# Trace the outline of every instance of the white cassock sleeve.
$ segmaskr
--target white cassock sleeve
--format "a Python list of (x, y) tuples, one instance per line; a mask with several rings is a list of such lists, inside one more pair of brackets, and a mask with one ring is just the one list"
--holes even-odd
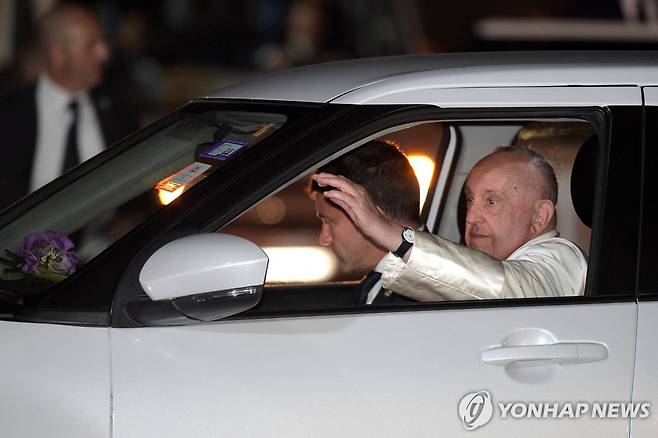
[(389, 253), (386, 257), (383, 279), (384, 288), (419, 301), (461, 300), (476, 299), (538, 297), (548, 297), (583, 294), (587, 269), (587, 262), (583, 253), (577, 246), (568, 240), (556, 237), (557, 233), (551, 232), (530, 241), (517, 250), (506, 260), (501, 262), (484, 253), (424, 232), (416, 232), (415, 242), (407, 263)]

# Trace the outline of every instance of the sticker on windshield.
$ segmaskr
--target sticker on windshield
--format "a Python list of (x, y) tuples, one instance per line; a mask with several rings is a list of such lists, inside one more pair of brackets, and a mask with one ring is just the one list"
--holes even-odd
[(189, 186), (204, 174), (212, 165), (196, 162), (159, 182), (155, 189), (173, 192), (184, 186)]
[(222, 140), (214, 143), (207, 149), (201, 152), (199, 156), (206, 159), (224, 161), (232, 157), (236, 153), (242, 149), (248, 147), (247, 143), (231, 140)]

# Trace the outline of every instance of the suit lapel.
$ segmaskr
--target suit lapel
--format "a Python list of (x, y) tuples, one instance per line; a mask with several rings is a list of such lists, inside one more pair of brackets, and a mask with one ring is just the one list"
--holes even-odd
[(381, 277), (381, 273), (373, 271), (366, 275), (364, 280), (361, 285), (361, 291), (359, 301), (360, 304), (366, 304), (367, 298), (370, 291), (379, 280)]

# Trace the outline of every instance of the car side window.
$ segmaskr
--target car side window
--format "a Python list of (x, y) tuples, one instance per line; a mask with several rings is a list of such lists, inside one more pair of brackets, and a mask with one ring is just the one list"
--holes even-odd
[[(350, 264), (346, 264), (332, 248), (332, 242), (322, 241), (323, 220), (327, 224), (331, 219), (319, 217), (314, 199), (315, 194), (310, 191), (310, 176), (315, 170), (311, 170), (286, 187), (255, 205), (220, 231), (246, 238), (262, 247), (270, 259), (266, 281), (267, 286), (286, 284), (317, 284), (321, 283), (359, 281), (364, 273)], [(377, 140), (393, 145), (406, 155), (420, 184), (421, 209), (436, 182), (437, 167), (441, 167), (446, 151), (444, 128), (439, 122), (417, 124), (378, 136)]]
[[(466, 197), (463, 189), (469, 172), (477, 162), (500, 146), (517, 146), (531, 149), (546, 158), (555, 171), (559, 192), (556, 211), (558, 235), (573, 243), (573, 248), (579, 248), (586, 259), (589, 252), (592, 232), (591, 214), (594, 196), (577, 187), (572, 197), (572, 184), (575, 180), (592, 178), (573, 174), (575, 162), (587, 159), (595, 161), (592, 157), (583, 158), (579, 152), (589, 143), (599, 143), (593, 128), (587, 121), (575, 119), (543, 120), (426, 122), (394, 129), (373, 138), (397, 146), (411, 162), (421, 187), (420, 229), (436, 234), (453, 243), (465, 245)], [(277, 310), (296, 309), (302, 299), (306, 308), (340, 307), (363, 304), (368, 272), (353, 259), (363, 257), (359, 247), (350, 246), (359, 239), (329, 215), (319, 212), (313, 193), (309, 193), (309, 179), (315, 167), (287, 186), (255, 205), (219, 232), (241, 236), (261, 246), (271, 259), (266, 281), (265, 307)], [(277, 293), (283, 295), (292, 291), (294, 296), (277, 304), (267, 300)], [(336, 234), (347, 233), (348, 242), (336, 242)], [(360, 146), (351, 145), (345, 152), (354, 153)], [(528, 297), (541, 296), (529, 290)], [(595, 165), (587, 162), (579, 168)], [(425, 302), (442, 300), (438, 297)]]

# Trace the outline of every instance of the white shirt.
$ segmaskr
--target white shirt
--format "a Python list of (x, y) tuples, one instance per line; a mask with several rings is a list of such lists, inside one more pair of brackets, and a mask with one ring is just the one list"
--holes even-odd
[(86, 160), (101, 152), (105, 146), (100, 125), (93, 103), (87, 93), (72, 94), (52, 81), (46, 73), (39, 78), (36, 87), (37, 128), (36, 137), (36, 146), (30, 185), (31, 192), (46, 184), (60, 175), (63, 167), (66, 144), (66, 136), (73, 120), (69, 105), (74, 97), (78, 100), (78, 117), (77, 134), (78, 154), (81, 162)]
[[(367, 296), (366, 303), (368, 305), (372, 304), (372, 303), (377, 296), (380, 291), (382, 287), (383, 282), (383, 278), (380, 278), (373, 286), (370, 290)], [(374, 272), (382, 273), (386, 262), (386, 257), (383, 257), (378, 263), (373, 270)]]

